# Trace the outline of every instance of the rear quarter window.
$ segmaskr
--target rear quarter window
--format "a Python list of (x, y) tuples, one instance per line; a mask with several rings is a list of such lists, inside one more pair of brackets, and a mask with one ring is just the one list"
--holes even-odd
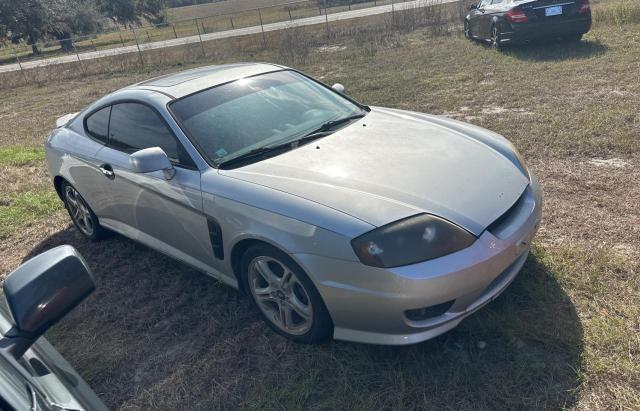
[(85, 127), (87, 132), (89, 136), (105, 144), (106, 144), (108, 140), (108, 136), (109, 120), (111, 112), (111, 106), (102, 109), (92, 114), (85, 119)]

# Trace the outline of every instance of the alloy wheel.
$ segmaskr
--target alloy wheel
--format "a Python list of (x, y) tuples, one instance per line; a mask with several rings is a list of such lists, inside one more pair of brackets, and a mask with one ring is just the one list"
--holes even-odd
[(471, 39), (471, 34), (470, 30), (469, 23), (466, 19), (464, 22), (464, 34), (465, 38), (470, 39)]
[(94, 233), (95, 229), (89, 207), (81, 196), (73, 186), (67, 185), (65, 189), (65, 197), (67, 206), (71, 217), (76, 225), (85, 235), (91, 237)]
[(494, 49), (499, 49), (501, 48), (500, 39), (500, 34), (497, 26), (492, 26), (491, 44)]
[(311, 329), (313, 324), (313, 307), (308, 292), (293, 270), (283, 263), (274, 258), (265, 256), (260, 256), (253, 259), (248, 266), (248, 277), (250, 291), (259, 308), (274, 325), (286, 333), (294, 335), (303, 335)]

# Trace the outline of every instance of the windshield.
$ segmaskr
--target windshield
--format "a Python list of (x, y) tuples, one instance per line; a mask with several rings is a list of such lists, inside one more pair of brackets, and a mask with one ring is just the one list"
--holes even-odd
[(239, 80), (197, 93), (172, 103), (170, 108), (194, 143), (211, 162), (217, 165), (257, 149), (292, 141), (316, 130), (327, 122), (365, 113), (362, 108), (322, 85), (296, 72), (287, 70), (264, 74)]

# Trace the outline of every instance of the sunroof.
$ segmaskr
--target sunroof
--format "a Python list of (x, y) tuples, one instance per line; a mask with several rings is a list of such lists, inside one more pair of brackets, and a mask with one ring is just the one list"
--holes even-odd
[(217, 71), (226, 70), (230, 68), (243, 66), (248, 64), (232, 64), (234, 65), (213, 66), (209, 66), (190, 70), (182, 72), (158, 77), (138, 84), (143, 85), (159, 87), (170, 87), (214, 73)]

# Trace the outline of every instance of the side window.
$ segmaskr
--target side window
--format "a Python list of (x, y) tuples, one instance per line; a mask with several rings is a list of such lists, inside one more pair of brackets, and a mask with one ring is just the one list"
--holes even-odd
[(109, 119), (111, 111), (111, 106), (102, 109), (94, 113), (88, 117), (85, 121), (86, 126), (86, 130), (90, 136), (106, 144), (108, 139), (108, 135)]
[(159, 115), (152, 109), (142, 104), (132, 103), (122, 103), (114, 105), (112, 109), (109, 130), (109, 144), (115, 148), (130, 153), (134, 152), (138, 150), (156, 146), (162, 148), (169, 158), (175, 161), (179, 160), (178, 142)]
[(504, 0), (493, 0), (492, 3), (494, 5), (503, 3)]
[(483, 8), (491, 4), (491, 0), (482, 0), (479, 5), (478, 7), (481, 8)]

